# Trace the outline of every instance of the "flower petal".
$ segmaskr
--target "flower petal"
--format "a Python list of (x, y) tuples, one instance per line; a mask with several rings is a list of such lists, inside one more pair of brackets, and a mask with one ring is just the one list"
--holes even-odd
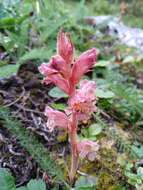
[(80, 158), (82, 159), (86, 157), (89, 153), (98, 151), (99, 147), (99, 144), (96, 142), (95, 142), (88, 140), (84, 140), (82, 141), (77, 144), (77, 149), (79, 153)]
[(45, 116), (49, 117), (48, 118), (48, 120), (47, 125), (50, 130), (52, 130), (55, 128), (53, 127), (58, 127), (62, 128), (67, 129), (68, 123), (68, 117), (63, 112), (57, 111), (48, 106), (46, 106), (45, 111)]
[(95, 100), (95, 93), (96, 85), (95, 81), (82, 80), (80, 84), (80, 91), (79, 92), (82, 96), (87, 97), (92, 101), (93, 100)]
[(65, 60), (67, 64), (71, 64), (71, 63), (73, 59), (73, 49), (74, 49), (69, 36), (65, 33), (62, 31), (61, 30), (58, 34), (57, 39), (57, 54), (58, 54)]
[(47, 85), (51, 83), (55, 84), (55, 85), (68, 95), (69, 95), (69, 88), (68, 81), (64, 79), (64, 78), (57, 74), (58, 75), (51, 75), (50, 77), (46, 77), (43, 79), (43, 83)]
[(58, 72), (54, 69), (50, 67), (50, 62), (48, 63), (42, 63), (41, 66), (38, 67), (39, 70), (41, 74), (44, 74), (42, 75), (46, 76), (57, 73)]
[(96, 58), (96, 52), (95, 48), (93, 48), (89, 50), (80, 55), (80, 56), (75, 62), (72, 69), (71, 80), (72, 83), (75, 84), (78, 82), (83, 75), (84, 74), (89, 71), (90, 68), (94, 65)]
[(96, 86), (94, 81), (83, 80), (80, 84), (80, 88), (77, 90), (75, 92), (69, 99), (68, 102), (69, 107), (68, 110), (72, 110), (72, 111), (76, 112), (78, 120), (81, 121), (88, 121), (86, 120), (90, 119), (92, 113), (96, 111), (96, 107), (95, 105), (96, 101), (95, 92), (95, 88)]
[(47, 79), (49, 80), (53, 83), (63, 91), (67, 94), (69, 94), (69, 85), (68, 80), (64, 79), (60, 74), (54, 74), (56, 75), (52, 75), (48, 78)]
[(66, 64), (65, 60), (59, 55), (56, 55), (52, 57), (52, 62), (51, 67), (56, 70), (63, 75), (64, 78), (68, 79), (70, 76), (70, 66)]
[(48, 64), (44, 63), (39, 67), (39, 71), (45, 76), (43, 82), (44, 83), (48, 85), (48, 84), (53, 83), (57, 86), (63, 91), (67, 94), (69, 94), (70, 86), (69, 88), (69, 83), (67, 79), (69, 78), (70, 74), (70, 69), (68, 65), (67, 65), (62, 57), (58, 55), (54, 56), (53, 56)]

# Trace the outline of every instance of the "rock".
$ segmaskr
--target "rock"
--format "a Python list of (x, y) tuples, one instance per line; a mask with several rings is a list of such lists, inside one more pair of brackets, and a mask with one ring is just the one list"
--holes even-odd
[(129, 47), (137, 48), (140, 52), (143, 52), (143, 30), (138, 28), (132, 28), (124, 25), (124, 23), (120, 21), (121, 20), (117, 17), (114, 17), (110, 15), (106, 15), (108, 16), (96, 16), (86, 17), (85, 19), (86, 23), (92, 25), (96, 28), (96, 26), (103, 25), (103, 27), (106, 27), (106, 31), (109, 35), (114, 36), (116, 36), (120, 43), (127, 45)]

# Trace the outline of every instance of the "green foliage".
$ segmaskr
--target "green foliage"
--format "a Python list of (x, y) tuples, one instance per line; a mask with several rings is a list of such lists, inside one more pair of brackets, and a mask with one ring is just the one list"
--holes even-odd
[(16, 188), (14, 179), (11, 175), (6, 169), (0, 168), (0, 180), (1, 190), (46, 190), (46, 186), (44, 182), (41, 179), (37, 180), (30, 180), (30, 182), (26, 185), (28, 186), (21, 186), (23, 187)]
[(97, 1), (92, 0), (91, 4), (92, 6), (93, 11), (96, 15), (99, 14), (97, 15), (106, 14), (113, 14), (119, 12), (119, 9), (117, 5), (112, 3), (112, 5), (109, 1), (105, 0), (100, 1), (102, 0), (95, 0)]
[[(30, 181), (27, 185), (26, 189), (29, 190), (36, 190), (34, 189), (39, 190), (46, 190), (46, 186), (44, 182), (41, 180), (30, 180)], [(23, 190), (21, 189), (16, 189), (19, 190)]]
[(65, 104), (61, 103), (52, 103), (51, 106), (52, 107), (55, 109), (60, 110), (65, 110)]
[[(132, 142), (132, 139), (127, 138), (127, 137), (124, 131), (116, 126), (114, 127), (112, 127), (108, 124), (106, 122), (99, 114), (100, 114), (100, 111), (98, 111), (97, 114), (94, 114), (94, 118), (97, 120), (95, 121), (99, 124), (94, 124), (98, 126), (99, 125), (100, 128), (98, 129), (97, 127), (97, 132), (101, 130), (102, 128), (102, 133), (104, 128), (104, 133), (110, 138), (114, 140), (119, 151), (125, 153), (130, 159), (141, 158), (142, 156), (142, 146), (137, 142)], [(86, 135), (88, 138), (89, 136), (89, 131), (87, 134), (87, 132), (83, 134)], [(92, 130), (91, 136), (93, 136), (93, 132)], [(96, 134), (96, 129), (95, 132)]]
[[(128, 183), (134, 186), (134, 188), (135, 186), (137, 190), (141, 188), (143, 183), (143, 168), (141, 167), (134, 168), (134, 165), (132, 163), (128, 163), (125, 168), (125, 175), (128, 179)], [(134, 173), (133, 171), (133, 167), (135, 171)]]
[[(8, 54), (11, 61), (18, 63), (22, 63), (28, 60), (37, 60), (41, 62), (44, 61), (48, 61), (50, 56), (55, 51), (55, 47), (56, 35), (60, 28), (64, 28), (64, 30), (71, 33), (76, 46), (79, 49), (86, 49), (89, 45), (85, 43), (85, 47), (83, 47), (83, 42), (87, 42), (86, 34), (91, 34), (91, 27), (86, 26), (79, 20), (85, 16), (86, 8), (84, 1), (77, 3), (75, 7), (69, 6), (66, 2), (60, 1), (52, 1), (42, 0), (33, 1), (29, 0), (22, 3), (19, 1), (13, 1), (1, 2), (0, 7), (3, 11), (1, 14), (2, 19), (0, 26), (4, 29), (4, 33), (2, 29), (0, 32), (0, 44)], [(80, 21), (80, 24), (76, 24), (79, 22)]]
[(115, 143), (116, 141), (116, 146), (118, 147), (119, 151), (125, 153), (128, 157), (132, 159), (139, 158), (139, 157), (136, 153), (136, 152), (132, 147), (132, 143), (130, 139), (127, 139), (126, 135), (124, 135), (124, 131), (121, 130), (123, 129), (119, 129), (116, 127), (111, 127), (108, 131), (106, 130), (107, 135), (113, 139), (114, 139)]
[(48, 60), (51, 55), (52, 55), (52, 51), (51, 51), (47, 48), (36, 48), (34, 49), (33, 49), (29, 52), (25, 52), (25, 54), (19, 59), (19, 63), (22, 63), (28, 60), (42, 60), (40, 61)]
[(134, 142), (132, 146), (131, 147), (131, 148), (137, 156), (138, 158), (142, 158), (143, 156), (143, 145), (137, 142)]
[(88, 176), (84, 177), (86, 176), (82, 176), (80, 177), (79, 177), (75, 184), (75, 190), (95, 190), (96, 182), (96, 178), (91, 176)]
[(143, 29), (142, 17), (138, 17), (131, 15), (128, 14), (124, 16), (123, 19), (124, 23), (129, 26), (132, 27), (142, 28)]
[(97, 140), (97, 136), (102, 133), (103, 128), (101, 124), (97, 123), (98, 124), (93, 124), (87, 128), (85, 128), (81, 130), (80, 139), (89, 139), (94, 141)]
[(107, 128), (109, 124), (102, 118), (100, 114), (101, 114), (101, 110), (98, 109), (96, 113), (96, 114), (93, 115), (96, 121), (99, 125), (100, 126), (104, 129), (105, 128)]
[(0, 190), (16, 190), (15, 183), (14, 184), (14, 179), (6, 169), (0, 168), (0, 185), (2, 189)]
[(133, 86), (129, 87), (131, 86), (126, 86), (119, 84), (117, 85), (116, 83), (116, 86), (113, 86), (111, 87), (113, 91), (116, 95), (116, 97), (118, 97), (124, 101), (124, 104), (128, 105), (128, 107), (130, 107), (138, 113), (142, 115), (140, 116), (143, 116), (142, 114), (143, 114), (142, 112), (143, 104), (141, 95), (140, 95), (138, 90)]
[(11, 75), (16, 73), (18, 69), (19, 65), (17, 64), (15, 65), (8, 65), (0, 67), (0, 77), (7, 77)]
[(96, 88), (96, 89), (95, 93), (97, 97), (106, 99), (113, 98), (114, 97), (114, 93), (110, 90), (106, 90), (108, 89), (101, 87), (103, 88), (99, 87), (101, 88)]
[(100, 125), (96, 124), (92, 124), (89, 128), (89, 133), (94, 136), (95, 136), (101, 133), (102, 131), (102, 127)]
[(63, 176), (61, 171), (54, 161), (50, 155), (50, 154), (46, 148), (40, 143), (34, 135), (29, 133), (22, 125), (20, 122), (20, 121), (15, 120), (10, 114), (10, 113), (8, 110), (1, 107), (0, 110), (0, 117), (2, 120), (0, 121), (4, 124), (2, 125), (7, 128), (12, 134), (16, 136), (19, 141), (20, 145), (26, 149), (33, 158), (45, 172), (46, 170), (50, 176), (55, 177), (58, 179), (63, 180)]
[(49, 92), (49, 95), (54, 98), (67, 98), (67, 95), (63, 92), (57, 87), (53, 87)]
[(128, 5), (129, 6), (128, 11), (130, 15), (133, 15), (137, 17), (142, 17), (143, 15), (143, 1), (142, 0), (138, 0), (138, 1), (133, 0), (131, 1), (133, 2)]
[[(110, 110), (108, 109), (115, 110), (115, 114), (116, 114), (118, 118), (122, 118), (122, 120), (126, 122), (127, 125), (128, 121), (130, 124), (134, 126), (139, 125), (141, 122), (143, 118), (143, 111), (142, 113), (143, 103), (142, 98), (143, 94), (142, 90), (138, 89), (137, 88), (133, 83), (133, 79), (129, 74), (125, 73), (121, 73), (121, 72), (118, 67), (114, 66), (113, 64), (110, 64), (105, 67), (101, 68), (97, 67), (94, 71), (93, 76), (94, 77), (97, 84), (97, 95), (100, 99), (100, 94), (104, 101), (99, 101), (99, 107), (108, 111)], [(102, 75), (102, 79), (97, 77), (98, 75)], [(103, 91), (103, 96), (102, 94)]]

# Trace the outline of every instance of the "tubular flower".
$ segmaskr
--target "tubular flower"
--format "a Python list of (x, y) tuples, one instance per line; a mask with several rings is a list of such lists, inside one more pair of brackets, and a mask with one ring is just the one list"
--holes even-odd
[(71, 42), (69, 35), (68, 35), (61, 30), (58, 34), (57, 39), (57, 54), (58, 54), (64, 59), (67, 64), (71, 64), (73, 59), (73, 54), (74, 48)]
[(79, 156), (81, 159), (85, 158), (88, 154), (93, 152), (97, 152), (99, 148), (99, 146), (97, 142), (95, 142), (88, 140), (84, 140), (82, 141), (77, 144), (77, 148), (79, 155)]
[(68, 80), (65, 79), (71, 74), (69, 74), (70, 70), (68, 69), (66, 64), (63, 58), (58, 55), (54, 56), (53, 56), (48, 64), (44, 63), (39, 67), (39, 70), (45, 77), (43, 81), (43, 83), (47, 84), (47, 85), (51, 83), (55, 84), (57, 86), (66, 93), (68, 94), (69, 92), (69, 84)]
[(74, 61), (73, 60), (73, 50), (74, 48), (72, 44), (68, 35), (61, 31), (60, 31), (57, 38), (57, 55), (52, 56), (51, 61), (50, 59), (49, 63), (44, 63), (39, 67), (39, 71), (44, 75), (44, 80), (42, 81), (46, 84), (53, 83), (70, 96), (74, 93), (76, 84), (78, 83), (82, 76), (84, 74), (89, 71), (95, 62), (96, 58), (96, 52), (95, 48), (93, 48), (87, 51), (82, 54)]
[(88, 120), (90, 117), (92, 113), (96, 111), (95, 100), (96, 102), (95, 92), (95, 88), (96, 86), (94, 81), (89, 81), (85, 80), (81, 82), (80, 87), (78, 90), (76, 90), (75, 94), (72, 96), (71, 97), (68, 102), (69, 108), (67, 110), (67, 114), (74, 112), (76, 113), (78, 121), (79, 120)]
[(81, 54), (78, 59), (77, 59), (73, 65), (72, 70), (71, 77), (70, 79), (72, 84), (74, 84), (78, 83), (81, 78), (84, 74), (88, 72), (95, 63), (96, 59), (96, 52), (95, 48), (93, 48)]
[(62, 113), (64, 112), (57, 111), (53, 109), (48, 106), (45, 108), (45, 116), (49, 117), (48, 118), (47, 122), (47, 126), (49, 129), (49, 131), (54, 131), (52, 130), (56, 127), (58, 127), (62, 128), (67, 129), (68, 125), (68, 119), (66, 115), (67, 114)]
[(60, 56), (59, 55), (55, 55), (54, 57), (53, 55), (49, 63), (43, 63), (39, 68), (39, 70), (41, 73), (42, 74), (46, 77), (47, 76), (49, 76), (53, 74), (62, 74), (60, 75), (64, 78), (68, 78), (70, 74), (70, 72), (69, 74), (70, 70), (64, 59)]

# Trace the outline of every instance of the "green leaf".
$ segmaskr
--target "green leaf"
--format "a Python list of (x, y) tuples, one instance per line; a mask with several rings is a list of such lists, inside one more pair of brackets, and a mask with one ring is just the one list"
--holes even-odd
[(25, 61), (30, 60), (41, 59), (39, 60), (49, 59), (49, 58), (52, 54), (52, 50), (48, 50), (50, 49), (43, 47), (45, 48), (36, 48), (32, 50), (31, 51), (26, 53), (20, 58), (19, 63), (23, 63)]
[(58, 98), (67, 98), (67, 95), (58, 88), (56, 87), (52, 88), (49, 92), (49, 94), (51, 97)]
[(94, 190), (95, 188), (96, 182), (96, 178), (92, 176), (88, 176), (84, 177), (86, 176), (83, 176), (79, 177), (80, 178), (76, 181), (75, 186), (75, 190)]
[(123, 61), (123, 63), (130, 63), (135, 62), (136, 58), (130, 55), (129, 55), (125, 57)]
[(123, 61), (123, 63), (131, 63), (138, 62), (142, 61), (143, 57), (142, 55), (136, 55), (138, 56), (133, 55), (135, 56), (131, 55), (129, 55), (125, 57)]
[(137, 173), (142, 179), (143, 181), (143, 167), (138, 167), (137, 169)]
[(95, 92), (95, 95), (100, 98), (106, 98), (104, 99), (113, 98), (114, 97), (114, 93), (112, 91), (99, 88), (97, 88)]
[(101, 60), (97, 62), (94, 66), (95, 67), (105, 67), (109, 65), (107, 64), (111, 64), (110, 63), (109, 61)]
[(14, 179), (11, 175), (6, 169), (0, 168), (0, 189), (3, 190), (46, 190), (46, 186), (44, 182), (40, 179), (41, 180), (31, 180), (27, 185), (27, 187), (23, 186), (18, 188), (16, 188), (15, 184)]
[(17, 190), (28, 190), (27, 187), (23, 187), (25, 186), (17, 188), (15, 189)]
[(134, 145), (131, 146), (133, 147), (131, 147), (135, 154), (140, 158), (142, 158), (143, 156), (143, 146), (138, 147)]
[(8, 64), (8, 61), (4, 60), (0, 60), (0, 67), (3, 66), (4, 66)]
[[(50, 22), (48, 21), (49, 24), (48, 25), (45, 29), (44, 27), (44, 32), (42, 32), (42, 36), (41, 37), (43, 42), (48, 38), (54, 33), (56, 33), (57, 29), (61, 27), (59, 26), (61, 26), (65, 23), (67, 19), (62, 17), (62, 18), (57, 19), (59, 20), (54, 21), (54, 22), (53, 24), (53, 20)], [(45, 24), (47, 24), (47, 19), (46, 22)]]
[(54, 103), (50, 105), (55, 109), (60, 110), (64, 110), (65, 108), (65, 104), (61, 103)]
[(6, 169), (0, 168), (0, 189), (3, 190), (16, 190), (15, 183), (14, 184), (14, 179), (11, 175)]
[(133, 166), (133, 164), (132, 163), (128, 163), (126, 166), (126, 170), (129, 171), (130, 171)]
[(93, 124), (89, 127), (88, 132), (89, 130), (89, 136), (95, 136), (101, 133), (102, 131), (102, 127), (98, 124)]
[(18, 190), (46, 190), (46, 186), (44, 182), (40, 179), (38, 180), (29, 180), (31, 181), (27, 184), (27, 188), (26, 186), (22, 186), (22, 187), (15, 189)]
[(40, 179), (41, 180), (30, 180), (30, 181), (27, 186), (28, 190), (46, 190), (46, 186), (44, 182)]
[(17, 72), (19, 65), (17, 64), (13, 65), (7, 65), (0, 67), (0, 77), (7, 77)]

